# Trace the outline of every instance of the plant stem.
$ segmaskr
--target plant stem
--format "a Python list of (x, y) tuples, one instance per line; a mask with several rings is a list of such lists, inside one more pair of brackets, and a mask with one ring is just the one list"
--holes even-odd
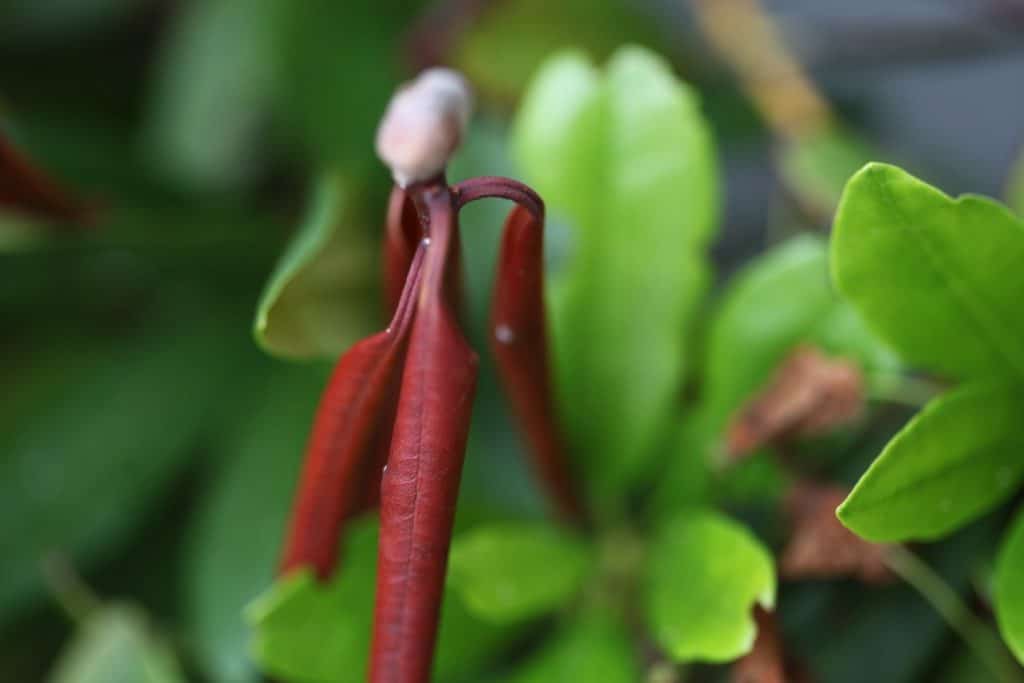
[(83, 580), (69, 562), (67, 557), (59, 553), (52, 553), (42, 559), (41, 568), (43, 575), (58, 605), (75, 624), (82, 624), (101, 604), (101, 600)]
[(1021, 670), (1009, 656), (998, 637), (989, 626), (975, 615), (950, 585), (926, 563), (914, 554), (900, 546), (893, 546), (886, 554), (886, 565), (920, 594), (961, 638), (1000, 683), (1022, 683)]

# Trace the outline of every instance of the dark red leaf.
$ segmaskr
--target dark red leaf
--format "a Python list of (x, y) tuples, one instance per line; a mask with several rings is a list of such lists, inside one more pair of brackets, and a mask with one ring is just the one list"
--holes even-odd
[(810, 683), (811, 677), (804, 667), (787, 656), (775, 614), (764, 610), (759, 607), (754, 611), (758, 627), (758, 633), (752, 651), (732, 665), (731, 683)]
[(567, 520), (582, 521), (585, 515), (566, 457), (567, 450), (557, 423), (551, 385), (544, 294), (543, 236), (544, 210), (542, 201), (529, 189), (513, 180), (503, 178), (485, 177), (466, 181), (455, 188), (460, 205), (485, 197), (499, 197), (517, 201), (505, 224), (492, 305), (492, 328), (491, 345), (499, 373), (514, 411), (528, 439), (533, 467), (560, 516)]
[(89, 222), (92, 216), (92, 210), (60, 186), (14, 146), (0, 129), (0, 206), (42, 218), (69, 223), (84, 224)]
[(405, 366), (390, 453), (381, 488), (381, 527), (370, 681), (374, 683), (425, 683), (430, 677), (451, 534), (477, 376), (477, 358), (460, 332), (445, 289), (457, 230), (451, 196), (447, 188), (439, 185), (422, 190), (422, 213), (429, 215), (429, 241), (423, 267), (423, 280)]
[(379, 475), (390, 444), (391, 425), (406, 343), (414, 319), (421, 280), (424, 249), (420, 248), (411, 262), (408, 279), (391, 323), (387, 329), (354, 345), (340, 360), (326, 388), (314, 422), (281, 564), (282, 573), (301, 566), (312, 566), (319, 578), (326, 579), (333, 573), (341, 531), (345, 522), (376, 501), (375, 490), (379, 490)]

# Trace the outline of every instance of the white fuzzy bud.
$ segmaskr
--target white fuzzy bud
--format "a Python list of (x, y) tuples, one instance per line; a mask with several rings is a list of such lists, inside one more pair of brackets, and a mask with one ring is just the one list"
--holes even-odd
[(432, 68), (421, 73), (416, 79), (399, 89), (390, 101), (377, 131), (376, 146), (378, 156), (391, 169), (395, 182), (401, 187), (432, 178), (443, 170), (456, 149), (468, 125), (472, 110), (472, 94), (466, 81), (460, 74), (450, 69)]

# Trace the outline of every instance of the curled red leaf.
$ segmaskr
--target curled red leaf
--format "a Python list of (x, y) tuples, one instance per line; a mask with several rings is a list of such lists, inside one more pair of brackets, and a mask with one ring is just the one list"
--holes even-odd
[(381, 525), (370, 680), (375, 683), (422, 683), (429, 680), (444, 584), (448, 552), (477, 376), (477, 358), (464, 339), (444, 290), (457, 227), (451, 197), (446, 187), (436, 186), (422, 191), (423, 213), (429, 216), (429, 241), (424, 262), (423, 280), (404, 371), (390, 453), (381, 488)]
[(505, 222), (492, 305), (491, 346), (499, 374), (513, 409), (526, 435), (532, 465), (557, 514), (567, 521), (580, 522), (585, 520), (585, 510), (575, 486), (562, 433), (558, 427), (551, 383), (544, 294), (543, 234), (544, 222), (544, 204), (530, 188), (510, 179), (497, 177), (483, 177), (466, 181), (455, 188), (460, 206), (483, 197), (499, 197), (517, 202)]
[(340, 536), (344, 523), (377, 499), (374, 490), (379, 488), (379, 474), (390, 445), (391, 422), (406, 343), (414, 319), (422, 275), (423, 248), (411, 261), (408, 279), (391, 323), (386, 330), (358, 343), (342, 356), (325, 390), (315, 418), (280, 567), (283, 573), (301, 566), (311, 566), (320, 579), (327, 579), (333, 572)]

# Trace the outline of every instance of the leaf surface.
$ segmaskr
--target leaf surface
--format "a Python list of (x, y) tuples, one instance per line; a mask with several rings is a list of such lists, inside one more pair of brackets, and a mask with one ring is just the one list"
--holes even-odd
[(893, 438), (863, 476), (837, 512), (841, 521), (859, 536), (878, 542), (936, 539), (957, 529), (991, 509), (1011, 495), (1024, 476), (1024, 460), (1020, 457), (1024, 444), (1024, 433), (1020, 428), (1020, 417), (1024, 409), (1024, 389), (1016, 385), (974, 384), (963, 386), (933, 400)]

